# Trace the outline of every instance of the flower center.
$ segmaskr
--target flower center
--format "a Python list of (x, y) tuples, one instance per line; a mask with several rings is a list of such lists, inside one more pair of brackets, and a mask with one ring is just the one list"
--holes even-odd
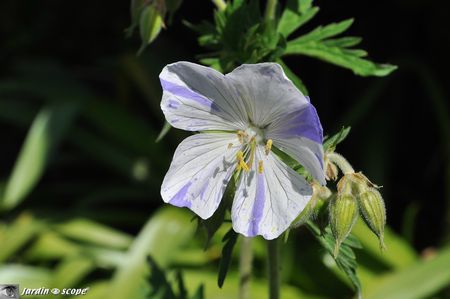
[[(264, 133), (262, 129), (256, 127), (250, 126), (244, 131), (238, 131), (237, 133), (239, 141), (244, 146), (243, 151), (239, 151), (236, 158), (237, 160), (237, 170), (240, 171), (241, 170), (248, 171), (252, 168), (255, 156), (255, 151), (258, 144), (264, 145)], [(265, 154), (268, 155), (271, 149), (272, 144), (272, 140), (268, 139), (265, 148)], [(258, 161), (258, 172), (261, 173), (263, 172), (263, 161)]]
[(250, 141), (254, 138), (257, 143), (259, 143), (263, 142), (264, 136), (264, 132), (260, 129), (256, 127), (250, 126), (252, 127), (248, 127), (244, 132), (245, 135), (247, 135), (247, 142), (252, 142)]
[(263, 143), (264, 141), (264, 134), (263, 130), (253, 126), (249, 126), (246, 130), (237, 132), (239, 140), (243, 145), (250, 145), (255, 142), (258, 144), (259, 143)]

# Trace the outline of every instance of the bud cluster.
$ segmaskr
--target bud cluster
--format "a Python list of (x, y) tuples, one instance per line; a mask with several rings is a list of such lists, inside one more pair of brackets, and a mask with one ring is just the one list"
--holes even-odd
[(342, 171), (343, 175), (337, 184), (337, 191), (336, 195), (332, 197), (329, 203), (329, 221), (336, 243), (334, 255), (337, 256), (340, 246), (350, 233), (359, 215), (361, 214), (367, 225), (377, 236), (380, 242), (380, 248), (385, 249), (383, 237), (386, 220), (386, 211), (384, 201), (378, 189), (381, 188), (374, 184), (365, 176), (361, 172), (355, 173), (353, 169), (344, 157), (335, 153), (327, 153), (325, 161), (327, 176), (328, 180), (337, 180), (338, 174), (338, 168)]

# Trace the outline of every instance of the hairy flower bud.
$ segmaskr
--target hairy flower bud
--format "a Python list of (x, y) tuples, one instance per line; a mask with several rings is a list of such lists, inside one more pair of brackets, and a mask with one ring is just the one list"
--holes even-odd
[(364, 215), (365, 221), (369, 227), (377, 236), (380, 242), (380, 248), (385, 250), (384, 239), (384, 229), (386, 221), (386, 211), (384, 202), (380, 193), (374, 188), (368, 188), (358, 196), (359, 205), (361, 213)]
[(316, 217), (319, 212), (322, 208), (326, 200), (330, 197), (332, 193), (326, 186), (322, 186), (317, 183), (313, 183), (312, 187), (313, 189), (313, 195), (308, 203), (298, 217), (294, 221), (291, 227), (298, 227), (306, 223), (311, 217)]
[(346, 193), (344, 194), (340, 194), (336, 197), (332, 199), (329, 206), (330, 226), (336, 242), (334, 253), (335, 258), (338, 255), (340, 246), (343, 241), (344, 241), (351, 231), (353, 226), (354, 225), (358, 215), (358, 204), (355, 197), (350, 193)]

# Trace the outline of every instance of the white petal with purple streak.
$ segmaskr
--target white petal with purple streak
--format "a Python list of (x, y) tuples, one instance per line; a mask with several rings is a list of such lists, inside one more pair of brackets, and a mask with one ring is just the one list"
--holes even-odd
[[(235, 134), (221, 133), (203, 133), (191, 136), (182, 141), (178, 147), (174, 155), (173, 160), (163, 182), (161, 189), (161, 194), (164, 201), (179, 207), (187, 207), (204, 219), (208, 218), (215, 212), (218, 207), (230, 178), (236, 166), (235, 159), (237, 151), (240, 149), (240, 144)], [(234, 145), (229, 149), (230, 143)]]
[(163, 95), (161, 106), (168, 122), (174, 127), (191, 131), (216, 130), (234, 130), (246, 128), (246, 113), (242, 101), (240, 101), (235, 90), (226, 79), (224, 75), (210, 68), (187, 62), (178, 62), (169, 65), (164, 68), (160, 75), (160, 79), (163, 90)]
[[(254, 164), (250, 172), (243, 172), (238, 184), (232, 208), (232, 219), (233, 227), (235, 231), (249, 237), (260, 235), (267, 239), (272, 239), (276, 238), (289, 227), (291, 223), (302, 211), (312, 196), (312, 189), (306, 180), (272, 154), (265, 155), (263, 147), (258, 147), (255, 154)], [(262, 160), (264, 168), (262, 173), (258, 173), (258, 161)]]
[(245, 105), (247, 114), (254, 125), (263, 128), (279, 118), (283, 118), (292, 112), (300, 110), (309, 105), (309, 101), (295, 86), (285, 75), (280, 65), (275, 63), (262, 63), (258, 64), (244, 64), (234, 70), (226, 76), (234, 85), (242, 101)]
[(317, 180), (320, 184), (324, 185), (326, 184), (324, 171), (323, 168), (323, 149), (322, 144), (317, 143), (307, 138), (303, 137), (280, 138), (276, 134), (272, 134), (268, 133), (267, 136), (273, 140), (273, 144), (278, 148), (285, 153), (289, 155), (305, 167), (307, 171), (311, 174), (313, 178)]

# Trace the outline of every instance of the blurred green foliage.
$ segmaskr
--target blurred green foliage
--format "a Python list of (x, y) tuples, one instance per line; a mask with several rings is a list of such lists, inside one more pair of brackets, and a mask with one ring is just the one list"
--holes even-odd
[[(163, 121), (159, 108), (160, 93), (157, 76), (161, 66), (158, 57), (144, 55), (141, 60), (129, 55), (115, 56), (116, 64), (104, 61), (98, 66), (109, 72), (115, 72), (114, 91), (104, 93), (86, 83), (89, 72), (82, 73), (59, 66), (53, 61), (15, 61), (16, 71), (0, 79), (0, 122), (4, 129), (6, 142), (13, 139), (14, 159), (6, 161), (0, 180), (0, 283), (19, 283), (26, 288), (53, 287), (90, 287), (86, 299), (117, 298), (209, 298), (236, 298), (238, 282), (236, 249), (230, 257), (229, 273), (222, 289), (216, 285), (223, 238), (230, 227), (229, 222), (222, 225), (213, 236), (209, 246), (204, 249), (207, 237), (197, 230), (190, 213), (180, 209), (161, 207), (159, 195), (160, 182), (170, 162), (173, 144), (185, 135), (174, 131), (156, 143)], [(444, 244), (421, 257), (405, 238), (387, 228), (385, 234), (386, 252), (380, 253), (377, 240), (359, 220), (353, 231), (363, 248), (345, 252), (358, 260), (357, 273), (360, 279), (364, 298), (418, 299), (423, 298), (448, 298), (450, 279), (450, 247)], [(361, 40), (355, 37), (333, 38), (350, 26), (351, 20), (322, 27), (287, 42), (287, 36), (311, 19), (319, 10), (308, 1), (289, 2), (288, 9), (283, 13), (276, 32), (263, 26), (253, 27), (254, 23), (242, 22), (243, 31), (258, 42), (245, 44), (227, 39), (217, 41), (216, 31), (228, 29), (208, 26), (213, 35), (201, 40), (206, 44), (223, 43), (251, 50), (258, 59), (269, 57), (280, 62), (281, 53), (312, 56), (350, 69), (361, 75), (383, 75), (393, 70), (392, 66), (374, 64), (364, 59), (365, 53), (357, 49), (349, 49)], [(282, 298), (348, 298), (352, 296), (352, 282), (342, 273), (328, 251), (303, 228), (292, 232), (283, 250)], [(252, 298), (266, 298), (264, 240), (256, 238), (254, 243), (255, 259), (255, 277), (251, 283)], [(432, 93), (444, 136), (448, 136), (448, 121), (441, 95), (426, 72), (419, 72)], [(233, 56), (223, 54), (220, 61), (202, 59), (206, 63), (228, 69), (233, 64), (245, 62), (253, 56)], [(370, 107), (370, 100), (360, 102), (357, 111), (345, 117), (351, 124), (356, 123)], [(216, 12), (216, 26), (235, 12)], [(138, 103), (129, 101), (135, 94), (129, 90), (135, 90), (146, 100)], [(260, 33), (270, 30), (272, 39), (258, 41)], [(293, 81), (301, 88), (303, 82), (287, 69)], [(262, 44), (271, 50), (267, 53), (257, 48)], [(144, 108), (150, 110), (148, 114), (141, 113)], [(325, 146), (337, 146), (334, 141)], [(165, 280), (155, 282), (151, 277)]]

